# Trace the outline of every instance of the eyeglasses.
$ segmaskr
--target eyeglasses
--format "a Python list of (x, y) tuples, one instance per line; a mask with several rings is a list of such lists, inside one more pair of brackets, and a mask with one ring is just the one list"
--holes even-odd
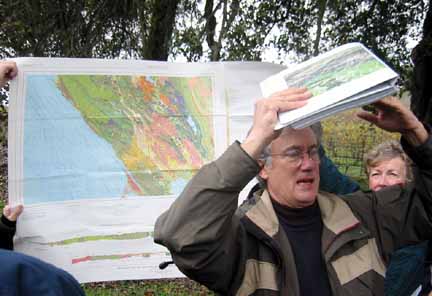
[(308, 151), (304, 152), (300, 149), (293, 148), (285, 151), (286, 152), (274, 154), (270, 154), (270, 156), (275, 157), (280, 157), (285, 159), (289, 162), (296, 166), (300, 166), (304, 159), (304, 156), (307, 155), (310, 160), (317, 162), (320, 160), (318, 147), (313, 147), (308, 150)]

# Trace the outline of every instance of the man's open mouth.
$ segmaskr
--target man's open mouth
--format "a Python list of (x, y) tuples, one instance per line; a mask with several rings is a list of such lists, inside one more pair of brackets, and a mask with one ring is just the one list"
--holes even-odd
[(298, 179), (296, 183), (299, 184), (312, 184), (314, 182), (314, 178), (300, 178), (302, 179)]

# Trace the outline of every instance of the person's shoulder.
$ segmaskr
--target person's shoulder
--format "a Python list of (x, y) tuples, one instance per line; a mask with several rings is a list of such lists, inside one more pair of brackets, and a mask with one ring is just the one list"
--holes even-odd
[(401, 206), (409, 200), (405, 197), (409, 194), (411, 186), (407, 186), (404, 188), (398, 185), (389, 186), (378, 191), (366, 190), (361, 190), (347, 195), (341, 196), (353, 210), (354, 212), (364, 214), (369, 214), (373, 211), (377, 210), (386, 212), (391, 211), (396, 205)]
[(331, 195), (333, 199), (338, 201), (338, 203), (345, 202), (351, 210), (353, 212), (357, 215), (363, 216), (360, 213), (368, 212), (372, 206), (374, 198), (374, 193), (369, 190), (363, 191), (359, 190), (352, 193), (340, 195), (332, 194), (327, 192), (327, 195)]
[(53, 291), (50, 295), (67, 296), (78, 296), (85, 295), (76, 279), (71, 275), (65, 271), (37, 258), (17, 252), (5, 250), (0, 250), (0, 261), (2, 264), (0, 271), (0, 277), (5, 284), (1, 288), (11, 290), (18, 289), (25, 295), (43, 295), (38, 292), (45, 291)]

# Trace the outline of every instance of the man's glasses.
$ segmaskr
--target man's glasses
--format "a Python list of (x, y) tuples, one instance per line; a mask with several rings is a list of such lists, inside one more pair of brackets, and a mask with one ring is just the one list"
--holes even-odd
[(297, 166), (301, 165), (305, 157), (303, 156), (307, 155), (307, 157), (311, 160), (316, 162), (320, 160), (318, 147), (313, 147), (308, 150), (308, 151), (304, 152), (300, 149), (293, 148), (285, 151), (286, 152), (274, 154), (270, 154), (270, 156), (275, 157), (279, 157), (283, 158), (294, 165)]

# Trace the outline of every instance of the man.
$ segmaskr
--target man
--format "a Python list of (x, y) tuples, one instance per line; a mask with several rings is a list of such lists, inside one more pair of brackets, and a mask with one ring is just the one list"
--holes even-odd
[[(19, 253), (5, 250), (0, 250), (0, 295), (29, 295), (52, 296), (84, 296), (85, 294), (77, 281), (67, 272), (36, 258)], [(16, 76), (18, 72), (16, 63), (8, 61), (0, 61), (0, 88), (5, 86), (8, 81)], [(10, 220), (15, 220), (22, 211), (22, 206), (18, 206), (13, 208), (6, 206), (3, 213), (2, 222), (5, 217), (10, 223)], [(0, 225), (1, 241), (1, 246), (5, 241), (6, 247), (10, 248), (9, 243), (12, 244), (10, 233), (11, 229), (7, 229)]]
[[(217, 161), (203, 168), (169, 210), (158, 219), (156, 226), (155, 241), (166, 245), (170, 250), (176, 263), (184, 273), (224, 294), (248, 295), (254, 293), (293, 295), (362, 295), (383, 294), (383, 278), (386, 263), (392, 251), (406, 244), (431, 238), (431, 221), (427, 218), (432, 206), (428, 192), (432, 180), (427, 179), (432, 167), (431, 158), (431, 141), (426, 130), (413, 114), (394, 99), (387, 99), (376, 104), (379, 111), (377, 115), (362, 112), (359, 116), (386, 130), (402, 133), (405, 150), (421, 168), (416, 174), (417, 186), (405, 189), (394, 188), (376, 193), (358, 193), (344, 201), (330, 194), (318, 193), (319, 175), (318, 143), (311, 129), (295, 130), (287, 128), (279, 132), (273, 131), (277, 118), (277, 113), (304, 105), (309, 95), (305, 90), (293, 89), (277, 94), (266, 100), (257, 103), (253, 127), (249, 135), (241, 145), (235, 144)], [(241, 207), (234, 216), (238, 192), (257, 172), (267, 183), (267, 189)], [(269, 143), (271, 160), (260, 170), (258, 159)], [(322, 223), (316, 223), (317, 216)]]
[[(413, 114), (394, 99), (386, 99), (376, 104), (378, 111), (377, 115), (361, 112), (359, 116), (388, 131), (401, 133), (404, 148), (418, 166), (415, 172), (415, 186), (408, 186), (404, 189), (393, 187), (376, 192), (358, 192), (346, 199), (328, 193), (318, 192), (319, 178), (318, 170), (319, 162), (316, 137), (310, 128), (295, 130), (290, 128), (274, 131), (278, 113), (301, 107), (306, 104), (310, 94), (306, 89), (288, 89), (256, 103), (253, 126), (243, 144), (235, 143), (217, 160), (203, 167), (169, 209), (158, 218), (155, 229), (155, 241), (168, 247), (177, 266), (188, 276), (215, 291), (227, 295), (383, 295), (385, 266), (392, 251), (402, 246), (428, 239), (432, 236), (432, 224), (428, 216), (431, 212), (432, 204), (431, 196), (432, 140), (426, 130)], [(238, 193), (257, 174), (268, 183), (266, 190), (257, 193), (237, 210)], [(259, 160), (264, 150), (270, 151), (271, 159), (264, 164)]]

